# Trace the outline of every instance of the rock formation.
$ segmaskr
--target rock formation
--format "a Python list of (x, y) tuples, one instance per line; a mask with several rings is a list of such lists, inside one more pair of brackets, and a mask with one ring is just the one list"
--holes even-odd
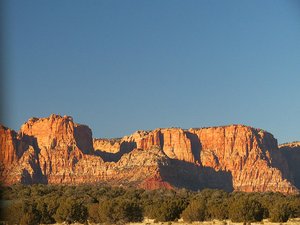
[(16, 136), (17, 136), (16, 132), (5, 127), (1, 125), (0, 128), (0, 142), (1, 146), (0, 151), (0, 158), (1, 164), (5, 166), (8, 165), (9, 165), (18, 160), (18, 155), (17, 157), (18, 151), (16, 144), (17, 146), (17, 141)]
[[(149, 189), (164, 187), (166, 188), (183, 187), (195, 190), (206, 188), (221, 188), (229, 191), (233, 190), (251, 192), (278, 191), (284, 193), (294, 193), (298, 192), (294, 184), (299, 188), (299, 169), (296, 157), (289, 158), (291, 146), (282, 146), (278, 147), (276, 139), (269, 133), (262, 130), (240, 125), (185, 130), (177, 128), (156, 129), (152, 131), (139, 131), (119, 139), (92, 139), (92, 132), (87, 126), (74, 123), (70, 116), (51, 115), (47, 118), (32, 118), (22, 125), (20, 131), (17, 133), (5, 127), (0, 126), (0, 153), (1, 159), (0, 176), (1, 182), (9, 185), (18, 182), (30, 184), (35, 183), (68, 184), (95, 183), (101, 182), (116, 185), (134, 186)], [(296, 151), (298, 156), (300, 151)]]
[(297, 188), (300, 189), (300, 142), (291, 142), (293, 143), (288, 143), (280, 145), (279, 148), (282, 154), (286, 160), (288, 164), (289, 168), (289, 174), (292, 180), (294, 180), (294, 183)]

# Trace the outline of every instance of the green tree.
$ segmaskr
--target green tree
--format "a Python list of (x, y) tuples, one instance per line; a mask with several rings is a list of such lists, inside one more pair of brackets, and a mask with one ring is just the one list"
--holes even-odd
[(289, 217), (291, 214), (291, 210), (290, 206), (286, 203), (282, 202), (278, 202), (280, 203), (277, 203), (271, 208), (269, 212), (270, 214), (270, 221), (275, 222), (284, 222), (288, 221)]
[(299, 218), (300, 216), (300, 195), (293, 195), (295, 196), (290, 196), (288, 199), (288, 204), (290, 208), (291, 212), (290, 217), (293, 218)]
[(46, 203), (41, 201), (39, 203), (38, 201), (37, 208), (40, 212), (41, 217), (40, 219), (40, 223), (45, 224), (51, 224), (55, 223), (55, 221), (53, 217), (52, 217), (53, 215), (51, 211), (52, 210), (48, 210), (48, 207)]
[(264, 214), (263, 218), (267, 219), (268, 217), (269, 219), (270, 215), (269, 211), (274, 207), (274, 203), (279, 202), (285, 201), (286, 196), (280, 193), (269, 192), (267, 193), (260, 194), (259, 199), (259, 201), (262, 205), (264, 209)]
[(30, 224), (34, 225), (40, 223), (41, 215), (40, 211), (36, 209), (36, 205), (34, 202), (25, 200), (27, 201), (22, 201), (14, 202), (9, 206), (5, 212), (5, 220), (10, 224)]
[(170, 199), (163, 201), (158, 201), (154, 202), (150, 205), (145, 206), (145, 215), (148, 217), (157, 221), (165, 222), (166, 221), (172, 221), (176, 220), (180, 218), (180, 215), (185, 208), (186, 208), (187, 204), (183, 199), (178, 199), (174, 198), (176, 199)]
[(8, 224), (26, 224), (31, 225), (39, 224), (40, 222), (41, 215), (39, 211), (37, 210), (36, 205), (34, 202), (26, 201), (19, 201), (10, 205), (5, 212), (5, 217)]
[(185, 210), (182, 212), (181, 217), (182, 217), (184, 221), (188, 222), (199, 221), (203, 221), (205, 220), (206, 208), (205, 200), (203, 199), (194, 199), (196, 200), (192, 200)]
[(77, 202), (76, 200), (72, 198), (68, 198), (66, 201), (62, 201), (56, 212), (54, 216), (54, 218), (56, 221), (57, 222), (64, 222), (71, 223), (78, 222), (82, 223), (86, 222), (88, 215), (87, 208), (81, 202)]
[(211, 194), (211, 196), (206, 198), (206, 220), (217, 219), (221, 220), (228, 219), (229, 215), (228, 214), (228, 193), (224, 192), (226, 191), (218, 190), (214, 190)]
[[(106, 223), (122, 223), (135, 222), (139, 222), (143, 220), (143, 211), (141, 207), (135, 202), (130, 200), (118, 199), (114, 199), (112, 200), (103, 200), (105, 201), (99, 203), (98, 214), (98, 218), (95, 218), (99, 221), (97, 222)], [(89, 210), (93, 211), (96, 210), (92, 208)]]
[(129, 200), (124, 200), (118, 203), (118, 211), (120, 216), (119, 220), (126, 222), (139, 222), (143, 220), (143, 213), (142, 209), (136, 202)]
[(260, 221), (263, 219), (264, 209), (261, 204), (261, 203), (254, 199), (252, 199), (247, 196), (238, 199), (234, 199), (234, 201), (230, 203), (229, 212), (229, 218), (234, 222), (251, 222)]

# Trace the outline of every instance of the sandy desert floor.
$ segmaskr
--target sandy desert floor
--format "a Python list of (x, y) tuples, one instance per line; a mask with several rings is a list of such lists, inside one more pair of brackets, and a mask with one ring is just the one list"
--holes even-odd
[[(156, 223), (152, 220), (147, 220), (146, 218), (146, 220), (140, 223), (129, 223), (125, 225), (245, 225), (242, 223), (235, 223), (228, 220), (226, 221), (216, 221), (218, 220), (210, 221), (199, 222), (187, 223), (182, 221), (174, 222), (158, 222)], [(300, 218), (293, 218), (295, 219), (290, 219), (290, 220), (284, 223), (277, 223), (279, 222), (274, 223), (267, 221), (269, 220), (264, 220), (260, 222), (256, 222), (246, 223), (246, 225), (300, 225)], [(75, 225), (81, 225), (83, 224), (75, 223), (77, 224), (72, 224)], [(97, 224), (89, 223), (91, 225), (95, 225)], [(61, 224), (55, 224), (58, 225), (63, 225)]]
[[(147, 220), (142, 223), (130, 223), (130, 225), (170, 225), (183, 225), (187, 224), (198, 225), (243, 225), (243, 223), (236, 223), (229, 221), (216, 221), (218, 220), (210, 221), (199, 222), (187, 223), (182, 221), (174, 222), (167, 222), (161, 223), (163, 222), (154, 223), (153, 221), (149, 220), (147, 222)], [(284, 223), (274, 223), (267, 221), (269, 220), (264, 220), (260, 222), (256, 222), (248, 223), (247, 225), (249, 224), (254, 225), (300, 225), (300, 218), (296, 218), (294, 219), (290, 219), (288, 222)]]

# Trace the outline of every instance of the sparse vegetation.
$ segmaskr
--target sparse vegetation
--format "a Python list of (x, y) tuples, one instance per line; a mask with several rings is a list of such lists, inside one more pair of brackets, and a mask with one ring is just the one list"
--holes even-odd
[(208, 189), (196, 192), (192, 192), (184, 189), (175, 190), (169, 190), (161, 189), (152, 191), (137, 189), (91, 185), (71, 186), (37, 185), (28, 186), (20, 185), (2, 188), (3, 200), (9, 203), (4, 205), (5, 212), (1, 219), (7, 221), (8, 224), (52, 224), (56, 222), (62, 222), (71, 223), (76, 222), (85, 223), (87, 220), (95, 223), (100, 223), (123, 224), (129, 222), (137, 222), (141, 221), (146, 217), (162, 222), (169, 221), (175, 221), (182, 217), (184, 221), (190, 222), (194, 221), (221, 220), (231, 219), (232, 221), (249, 223), (259, 221), (266, 218), (274, 222), (284, 222), (291, 218), (300, 217), (300, 195), (286, 196), (279, 193), (244, 193), (236, 192), (230, 193), (220, 190), (212, 190)]

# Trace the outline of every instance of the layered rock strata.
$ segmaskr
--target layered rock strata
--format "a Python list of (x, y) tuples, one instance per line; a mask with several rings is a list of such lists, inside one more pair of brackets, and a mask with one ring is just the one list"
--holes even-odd
[(152, 131), (138, 131), (131, 135), (118, 139), (92, 139), (92, 132), (87, 126), (75, 123), (71, 117), (65, 116), (52, 115), (47, 118), (32, 118), (23, 125), (18, 133), (2, 126), (0, 128), (1, 181), (6, 184), (20, 183), (79, 184), (84, 183), (97, 183), (101, 182), (117, 185), (130, 185), (150, 189), (163, 187), (167, 188), (182, 187), (196, 190), (208, 187), (213, 188), (221, 188), (229, 191), (233, 190), (251, 192), (278, 191), (284, 193), (297, 193), (297, 188), (293, 185), (298, 182), (297, 174), (290, 172), (290, 167), (295, 170), (293, 162), (288, 159), (289, 151), (282, 152), (284, 146), (278, 147), (276, 139), (269, 133), (262, 130), (240, 125), (185, 130), (178, 128), (157, 129)]

